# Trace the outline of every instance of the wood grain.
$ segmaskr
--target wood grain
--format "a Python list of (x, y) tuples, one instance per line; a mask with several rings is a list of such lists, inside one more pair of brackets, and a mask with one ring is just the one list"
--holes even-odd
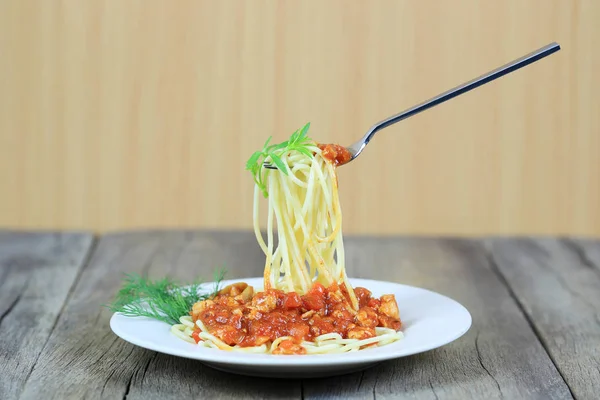
[(228, 269), (228, 277), (235, 278), (259, 275), (264, 266), (263, 256), (252, 234), (243, 233), (146, 232), (148, 233), (116, 234), (103, 237), (99, 242), (96, 249), (59, 321), (26, 385), (23, 395), (24, 399), (35, 399), (51, 394), (53, 398), (68, 399), (92, 398), (163, 399), (197, 398), (202, 399), (269, 399), (300, 398), (300, 383), (244, 377), (218, 372), (195, 361), (159, 354), (128, 344), (114, 335), (109, 327), (110, 312), (99, 306), (109, 300), (119, 287), (123, 272), (147, 273), (157, 278), (167, 275), (190, 281), (199, 276), (210, 277), (215, 269), (224, 266)]
[(466, 335), (450, 345), (419, 355), (400, 359), (363, 372), (338, 378), (335, 383), (330, 380), (304, 382), (304, 395), (306, 399), (372, 399), (493, 399), (497, 398), (518, 399), (571, 399), (568, 389), (522, 313), (490, 265), (490, 261), (482, 244), (476, 241), (442, 239), (358, 238), (347, 238), (347, 269), (350, 276), (388, 280), (431, 289), (456, 299), (470, 311), (473, 317), (473, 325)]
[(252, 399), (275, 398), (460, 398), (528, 398), (563, 399), (571, 397), (567, 387), (507, 290), (490, 267), (485, 248), (478, 242), (454, 240), (347, 238), (348, 270), (351, 276), (395, 281), (437, 290), (458, 300), (471, 311), (475, 322), (469, 333), (458, 341), (439, 350), (381, 365), (364, 372), (326, 380), (275, 380), (252, 378), (221, 373), (194, 361), (158, 354), (135, 347), (117, 338), (108, 328), (110, 313), (98, 307), (118, 288), (121, 272), (144, 272), (157, 277), (167, 275), (185, 279), (209, 275), (216, 266), (226, 266), (230, 278), (260, 276), (264, 258), (252, 233), (218, 232), (138, 232), (108, 235), (100, 240), (94, 253), (26, 385), (23, 399), (38, 398), (49, 393), (55, 398), (121, 398), (135, 399), (204, 398), (245, 398)]
[(0, 161), (0, 226), (82, 228), (103, 231), (124, 228), (184, 227), (242, 228), (251, 226), (251, 178), (244, 168), (245, 159), (271, 135), (280, 142), (308, 120), (312, 122), (311, 134), (320, 141), (352, 143), (375, 122), (552, 41), (561, 43), (563, 50), (545, 61), (381, 132), (357, 162), (340, 170), (341, 194), (347, 233), (482, 234), (569, 234), (600, 236), (600, 113), (600, 54), (598, 50), (600, 4), (597, 0), (413, 1), (318, 1), (151, 0), (57, 1), (7, 0), (0, 2)]
[(581, 263), (590, 267), (590, 268), (594, 268), (600, 271), (600, 241), (591, 239), (574, 239), (570, 240), (564, 240), (570, 247), (572, 251), (576, 252), (580, 259)]
[(541, 338), (545, 346), (576, 398), (583, 399), (596, 399), (600, 390), (600, 270), (599, 266), (600, 242), (547, 239), (529, 240), (499, 239), (489, 243), (495, 264), (504, 277)]
[(24, 233), (1, 231), (0, 236), (0, 399), (7, 400), (18, 399), (25, 383), (44, 347), (81, 268), (92, 245), (92, 235), (80, 233)]

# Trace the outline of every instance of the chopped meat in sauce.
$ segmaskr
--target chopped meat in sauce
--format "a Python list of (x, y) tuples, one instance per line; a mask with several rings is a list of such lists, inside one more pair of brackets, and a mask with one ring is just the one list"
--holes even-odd
[(352, 155), (345, 147), (335, 144), (319, 144), (318, 146), (321, 150), (321, 155), (326, 159), (333, 163), (335, 166), (342, 165), (348, 162), (352, 159)]
[(273, 350), (273, 354), (277, 354), (294, 355), (306, 354), (306, 349), (292, 340), (283, 340), (277, 348)]
[(375, 329), (373, 328), (359, 327), (355, 327), (349, 330), (347, 335), (349, 339), (356, 339), (361, 340), (373, 337), (375, 336)]
[[(215, 298), (195, 303), (191, 313), (193, 321), (201, 320), (211, 334), (216, 336), (229, 345), (238, 345), (242, 347), (260, 346), (281, 337), (292, 337), (281, 342), (273, 354), (304, 354), (305, 350), (300, 344), (302, 340), (311, 341), (317, 336), (334, 332), (340, 334), (343, 338), (362, 339), (374, 337), (376, 327), (386, 327), (399, 330), (402, 324), (394, 295), (384, 295), (379, 299), (371, 297), (371, 292), (364, 288), (358, 287), (354, 289), (360, 307), (358, 311), (352, 308), (347, 289), (344, 284), (340, 285), (335, 284), (327, 288), (316, 282), (309, 292), (301, 296), (294, 292), (286, 293), (281, 290), (272, 289), (254, 294), (252, 287), (244, 283), (236, 283), (221, 290)], [(199, 339), (197, 333), (193, 336), (198, 343)]]
[(389, 294), (381, 296), (381, 304), (379, 309), (381, 313), (391, 318), (395, 319), (399, 319), (399, 310), (394, 296)]

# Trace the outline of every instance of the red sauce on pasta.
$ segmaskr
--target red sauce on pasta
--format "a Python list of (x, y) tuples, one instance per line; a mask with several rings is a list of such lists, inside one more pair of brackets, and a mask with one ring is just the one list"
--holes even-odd
[(344, 147), (337, 144), (319, 144), (318, 147), (322, 150), (321, 155), (326, 159), (334, 164), (335, 166), (342, 165), (348, 162), (352, 159), (351, 153)]
[[(333, 285), (327, 288), (316, 282), (309, 292), (302, 296), (294, 292), (286, 293), (281, 290), (272, 289), (254, 294), (249, 294), (253, 289), (244, 283), (237, 283), (224, 289), (215, 298), (195, 304), (191, 314), (194, 322), (200, 319), (209, 332), (231, 346), (249, 347), (261, 345), (286, 336), (293, 338), (283, 341), (273, 354), (305, 354), (306, 350), (300, 344), (302, 340), (311, 341), (317, 336), (334, 332), (340, 334), (343, 338), (364, 339), (375, 336), (375, 327), (387, 327), (398, 331), (401, 326), (398, 309), (394, 295), (385, 295), (374, 299), (366, 288), (356, 287), (354, 291), (359, 302), (359, 311), (353, 310), (345, 285)], [(199, 327), (193, 336), (197, 343), (201, 340), (198, 335)]]

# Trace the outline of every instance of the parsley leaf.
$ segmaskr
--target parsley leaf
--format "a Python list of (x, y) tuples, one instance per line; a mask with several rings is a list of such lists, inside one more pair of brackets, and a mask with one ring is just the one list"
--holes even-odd
[(246, 170), (249, 170), (252, 174), (255, 182), (258, 186), (265, 197), (269, 197), (266, 185), (267, 175), (275, 170), (263, 167), (265, 162), (274, 166), (280, 171), (286, 175), (290, 172), (289, 168), (281, 157), (284, 154), (296, 151), (309, 157), (313, 157), (313, 150), (316, 145), (307, 135), (311, 123), (307, 123), (302, 128), (295, 131), (288, 140), (278, 144), (270, 144), (272, 137), (269, 137), (265, 143), (262, 150), (257, 151), (252, 154), (246, 163)]

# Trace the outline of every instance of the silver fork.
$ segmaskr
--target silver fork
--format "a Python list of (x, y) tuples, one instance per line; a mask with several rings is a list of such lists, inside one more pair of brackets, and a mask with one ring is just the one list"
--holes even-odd
[[(419, 113), (476, 88), (533, 63), (560, 50), (560, 46), (554, 42), (474, 79), (438, 95), (422, 103), (412, 107), (398, 114), (392, 116), (373, 125), (370, 129), (360, 140), (346, 148), (349, 152), (351, 156), (349, 162), (358, 157), (375, 134), (379, 131), (389, 126)], [(267, 168), (275, 169), (277, 168), (267, 163), (262, 164)]]

